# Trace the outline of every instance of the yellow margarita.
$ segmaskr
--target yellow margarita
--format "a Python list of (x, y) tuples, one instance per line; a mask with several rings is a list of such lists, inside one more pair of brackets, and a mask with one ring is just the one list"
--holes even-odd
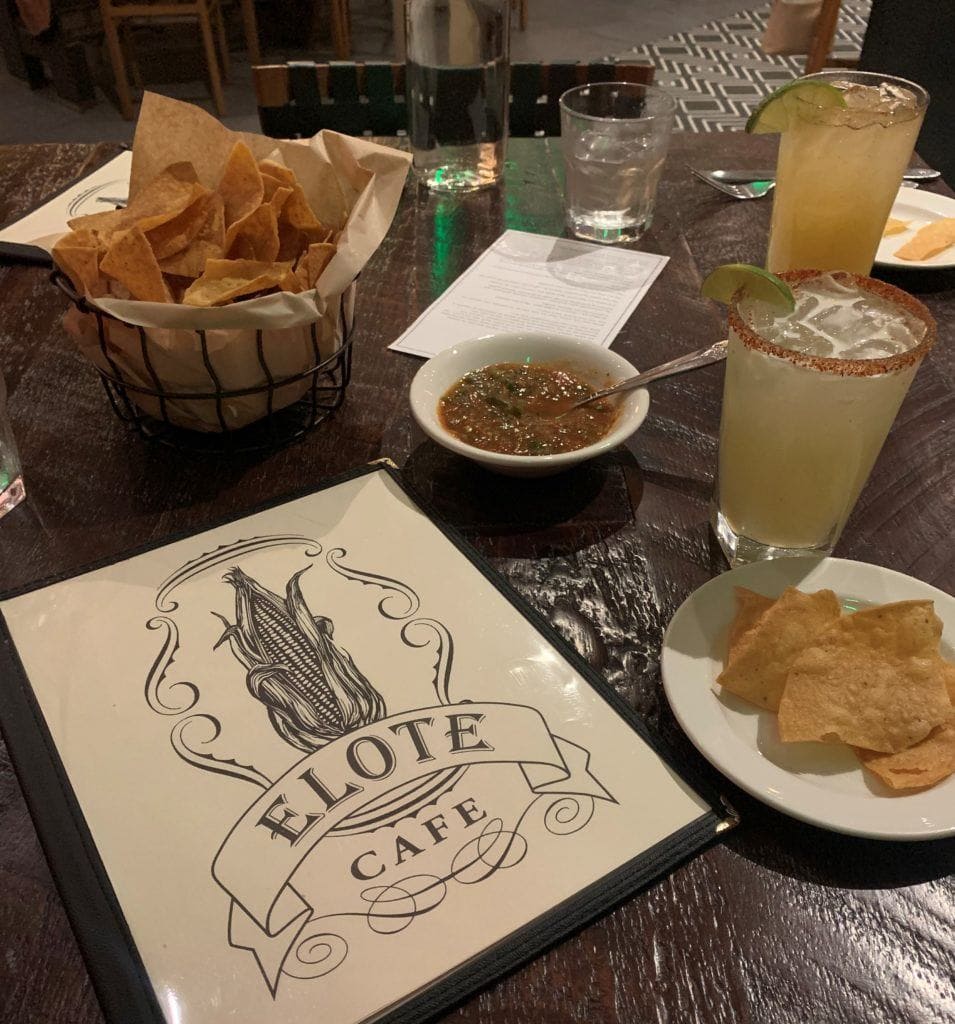
[(801, 273), (781, 275), (792, 286), (796, 309), (789, 314), (758, 300), (741, 297), (731, 313), (719, 450), (718, 491), (713, 525), (730, 559), (737, 562), (788, 554), (831, 551), (868, 477), (914, 374), (935, 336), (934, 322), (924, 306), (896, 288), (857, 275)]
[(845, 270), (867, 275), (873, 263), (881, 235), (914, 148), (929, 96), (918, 84), (874, 74), (835, 71), (812, 76), (795, 83), (827, 83), (840, 91), (843, 103), (834, 104), (823, 94), (791, 87), (781, 125), (756, 130), (782, 130), (766, 268), (776, 273), (793, 269)]

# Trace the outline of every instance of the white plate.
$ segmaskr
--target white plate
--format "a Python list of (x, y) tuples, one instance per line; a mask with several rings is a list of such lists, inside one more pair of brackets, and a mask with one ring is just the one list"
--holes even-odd
[(927, 260), (915, 261), (900, 259), (893, 254), (911, 239), (919, 229), (929, 223), (945, 218), (955, 217), (955, 199), (913, 188), (903, 187), (899, 191), (889, 216), (911, 223), (905, 232), (882, 238), (874, 261), (877, 265), (908, 269), (938, 269), (955, 267), (955, 245), (951, 246)]
[(835, 558), (818, 560), (795, 558), (755, 563), (729, 571), (703, 585), (680, 606), (663, 637), (662, 666), (664, 689), (678, 722), (705, 758), (744, 790), (788, 815), (835, 831), (878, 839), (923, 840), (955, 835), (955, 775), (928, 790), (901, 795), (864, 770), (848, 745), (812, 743), (784, 744), (779, 741), (774, 713), (760, 710), (730, 694), (717, 695), (715, 681), (722, 667), (728, 627), (736, 611), (733, 586), (745, 586), (775, 598), (790, 584), (808, 592), (830, 587), (842, 600), (847, 611), (862, 605), (912, 599), (932, 599), (943, 624), (942, 654), (952, 661), (955, 642), (955, 599), (932, 586), (895, 571), (868, 564)]

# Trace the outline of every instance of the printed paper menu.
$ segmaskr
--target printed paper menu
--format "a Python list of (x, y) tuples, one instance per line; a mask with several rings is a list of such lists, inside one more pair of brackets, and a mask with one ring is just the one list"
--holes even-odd
[(520, 331), (554, 333), (579, 338), (608, 347), (666, 264), (666, 256), (602, 246), (575, 240), (508, 230), (474, 262), (390, 347), (394, 350), (428, 358), (459, 342), (497, 332)]
[(79, 216), (107, 211), (125, 202), (128, 190), (132, 151), (125, 151), (88, 175), (74, 183), (42, 205), (22, 218), (0, 229), (0, 250), (16, 255), (22, 250), (39, 249), (48, 251), (56, 237), (68, 230), (68, 221)]

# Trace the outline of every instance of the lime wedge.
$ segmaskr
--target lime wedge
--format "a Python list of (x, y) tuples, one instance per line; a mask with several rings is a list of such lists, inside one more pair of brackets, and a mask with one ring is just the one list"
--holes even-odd
[(714, 269), (701, 284), (701, 295), (727, 305), (733, 302), (738, 293), (767, 303), (783, 312), (792, 312), (795, 305), (792, 291), (786, 283), (776, 276), (762, 268), (746, 264), (726, 264)]
[(784, 131), (789, 127), (798, 102), (802, 101), (818, 108), (829, 108), (846, 107), (845, 98), (841, 90), (828, 82), (799, 79), (777, 89), (759, 105), (749, 118), (746, 125), (746, 132), (755, 134), (776, 133)]

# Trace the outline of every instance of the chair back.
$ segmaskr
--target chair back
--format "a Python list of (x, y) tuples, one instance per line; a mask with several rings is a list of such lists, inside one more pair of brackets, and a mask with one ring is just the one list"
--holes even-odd
[(917, 143), (918, 155), (942, 173), (949, 186), (955, 186), (955, 119), (951, 116), (955, 101), (955, 74), (952, 70), (952, 45), (955, 40), (955, 5), (934, 0), (874, 0), (866, 30), (858, 67), (862, 71), (872, 71), (902, 77), (918, 83), (929, 91), (931, 98)]
[[(393, 136), (407, 131), (407, 108), (405, 100), (405, 65), (369, 62), (343, 62), (321, 63), (297, 61), (284, 64), (255, 66), (253, 72), (261, 125), (265, 135), (283, 138), (309, 137), (324, 127), (348, 134)], [(651, 85), (654, 72), (653, 64), (638, 62), (552, 63), (548, 64), (515, 62), (511, 65), (510, 134), (514, 136), (554, 136), (560, 134), (559, 96), (569, 88), (590, 82), (624, 81)], [(459, 95), (473, 94), (480, 70), (465, 68), (448, 71), (461, 77)]]

